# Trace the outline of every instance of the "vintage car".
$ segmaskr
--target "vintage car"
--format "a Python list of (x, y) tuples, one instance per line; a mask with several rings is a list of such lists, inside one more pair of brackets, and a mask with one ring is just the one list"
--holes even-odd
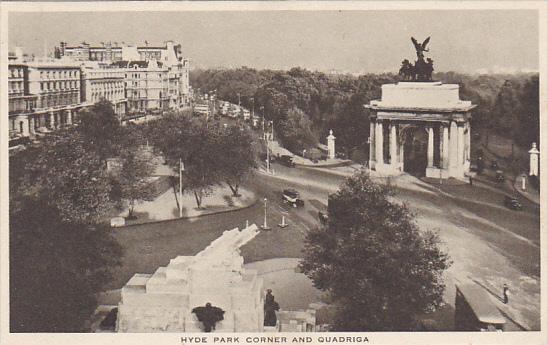
[(304, 202), (300, 197), (300, 196), (299, 192), (293, 189), (284, 189), (282, 195), (282, 201), (290, 204), (294, 207), (300, 207), (304, 206)]

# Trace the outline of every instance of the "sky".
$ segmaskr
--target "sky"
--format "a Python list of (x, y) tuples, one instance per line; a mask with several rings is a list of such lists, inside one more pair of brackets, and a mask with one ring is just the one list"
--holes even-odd
[(195, 67), (237, 67), (244, 66), (256, 68), (285, 69), (298, 66), (312, 70), (360, 73), (397, 72), (404, 57), (414, 62), (416, 57), (410, 36), (422, 41), (430, 35), (430, 52), (425, 56), (433, 58), (436, 71), (480, 72), (539, 71), (538, 12), (529, 10), (448, 10), (376, 11), (279, 11), (135, 12), (11, 12), (8, 18), (9, 49), (22, 45), (26, 53), (42, 56), (46, 45), (50, 51), (61, 41), (77, 44), (83, 41), (94, 43), (110, 41), (115, 42), (160, 44), (167, 40), (173, 40), (182, 45), (183, 53)]

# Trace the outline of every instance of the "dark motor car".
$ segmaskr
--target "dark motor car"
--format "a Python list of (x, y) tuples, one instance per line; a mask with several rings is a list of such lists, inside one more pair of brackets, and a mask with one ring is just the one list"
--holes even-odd
[(505, 178), (503, 172), (501, 170), (497, 170), (495, 174), (495, 178), (497, 183), (501, 183), (504, 182)]
[[(260, 157), (261, 161), (266, 162), (267, 158), (267, 154), (266, 153), (262, 153)], [(270, 163), (273, 163), (275, 161), (275, 157), (271, 152), (268, 156), (268, 157), (270, 161)]]
[(304, 206), (304, 202), (300, 197), (300, 196), (299, 192), (293, 189), (285, 189), (283, 190), (282, 199), (283, 201), (289, 203), (294, 207), (300, 207)]
[(293, 157), (288, 155), (282, 155), (278, 158), (278, 162), (283, 165), (289, 167), (295, 167), (295, 163), (293, 161)]
[(522, 204), (514, 197), (510, 196), (506, 195), (508, 196), (505, 196), (504, 201), (505, 206), (511, 209), (516, 210), (521, 210), (522, 208)]
[(318, 212), (318, 217), (322, 225), (327, 225), (328, 223), (328, 218), (329, 220), (328, 214), (321, 211)]

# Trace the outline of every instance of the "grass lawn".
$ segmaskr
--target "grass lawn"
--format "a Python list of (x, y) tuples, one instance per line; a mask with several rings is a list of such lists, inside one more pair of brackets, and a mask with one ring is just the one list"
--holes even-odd
[[(114, 279), (106, 289), (115, 289), (120, 288), (136, 273), (152, 273), (160, 266), (166, 266), (170, 260), (180, 255), (195, 255), (221, 235), (223, 231), (242, 226), (246, 219), (259, 225), (262, 214), (262, 205), (256, 205), (249, 208), (233, 212), (191, 219), (177, 220), (146, 224), (114, 229), (114, 235), (124, 250), (122, 265), (114, 270)], [(302, 257), (303, 235), (296, 227), (290, 227), (283, 230), (277, 228), (268, 232), (262, 232), (242, 248), (242, 254), (246, 263), (272, 258), (287, 257)]]

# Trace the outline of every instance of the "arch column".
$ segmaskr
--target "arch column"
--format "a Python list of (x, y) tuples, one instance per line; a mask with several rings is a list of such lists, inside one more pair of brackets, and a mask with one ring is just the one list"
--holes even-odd
[(457, 166), (459, 169), (463, 166), (464, 162), (464, 143), (465, 139), (464, 134), (464, 127), (463, 125), (461, 126), (457, 126), (458, 139), (457, 156)]
[(428, 138), (427, 157), (427, 164), (428, 169), (433, 167), (434, 157), (434, 134), (432, 126), (428, 126)]
[(397, 125), (392, 123), (390, 125), (390, 163), (395, 169), (396, 167), (397, 162), (398, 164), (397, 149), (397, 134), (396, 128), (397, 130)]
[(376, 127), (376, 123), (374, 122), (370, 122), (370, 126), (369, 147), (369, 159), (370, 163), (369, 168), (373, 167), (371, 163), (376, 161), (375, 146), (376, 148), (375, 144), (376, 136), (375, 138)]
[(441, 158), (442, 156), (442, 162), (441, 167), (445, 169), (449, 168), (449, 131), (448, 127), (444, 124), (442, 128), (442, 153)]
[(450, 140), (449, 157), (449, 166), (452, 170), (453, 169), (457, 167), (458, 157), (458, 131), (456, 122), (452, 121), (450, 125), (449, 142)]
[(376, 151), (375, 156), (376, 160), (376, 164), (384, 164), (383, 151), (383, 126), (381, 121), (377, 121), (376, 124), (375, 145), (375, 149)]

